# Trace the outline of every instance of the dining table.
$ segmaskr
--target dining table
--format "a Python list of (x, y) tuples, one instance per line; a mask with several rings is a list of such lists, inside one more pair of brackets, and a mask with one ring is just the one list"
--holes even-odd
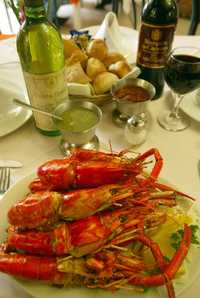
[[(172, 107), (173, 101), (173, 97), (168, 87), (166, 85), (162, 97), (157, 100), (153, 100), (149, 103), (147, 112), (148, 116), (148, 132), (145, 142), (135, 147), (127, 142), (124, 135), (124, 129), (115, 125), (112, 120), (113, 102), (107, 102), (101, 106), (103, 114), (101, 122), (96, 130), (96, 134), (100, 142), (100, 150), (111, 150), (115, 152), (125, 149), (130, 149), (137, 153), (144, 152), (151, 148), (157, 148), (162, 156), (164, 162), (160, 177), (181, 191), (193, 197), (200, 204), (200, 171), (198, 166), (200, 158), (200, 100), (196, 100), (199, 96), (197, 91), (187, 95), (181, 106), (181, 111), (184, 117), (189, 117), (191, 121), (191, 126), (181, 132), (175, 132), (167, 131), (160, 127), (157, 121), (157, 117), (164, 109)], [(54, 137), (48, 137), (39, 133), (35, 127), (33, 118), (30, 114), (18, 124), (14, 123), (13, 129), (6, 131), (2, 126), (0, 129), (4, 131), (0, 137), (0, 160), (16, 160), (21, 162), (23, 166), (19, 169), (11, 169), (11, 188), (23, 178), (31, 173), (36, 173), (37, 167), (46, 161), (51, 159), (62, 158), (63, 156), (59, 148), (60, 136)], [(1, 89), (6, 81), (12, 81), (13, 86), (17, 86), (23, 90), (24, 97), (27, 97), (22, 73), (16, 49), (16, 37), (0, 40), (0, 109), (1, 107)], [(24, 290), (16, 280), (5, 274), (0, 273), (0, 298), (31, 298), (32, 296)], [(136, 59), (138, 32), (129, 27), (120, 27), (123, 38), (129, 45), (134, 59)], [(200, 40), (199, 36), (175, 35), (173, 47), (182, 46), (194, 46), (200, 48)], [(200, 289), (200, 273), (184, 290), (179, 297), (184, 298), (190, 297), (195, 298), (199, 297)], [(88, 28), (93, 35), (97, 31), (98, 26)], [(7, 122), (8, 125), (15, 120), (13, 115)], [(0, 125), (6, 125), (5, 121), (1, 123), (1, 118), (5, 116), (0, 113)], [(4, 200), (4, 196), (1, 195), (0, 200)], [(36, 297), (43, 297), (37, 293)], [(111, 292), (110, 297), (114, 297)], [(200, 257), (200, 248), (199, 250), (199, 259)]]

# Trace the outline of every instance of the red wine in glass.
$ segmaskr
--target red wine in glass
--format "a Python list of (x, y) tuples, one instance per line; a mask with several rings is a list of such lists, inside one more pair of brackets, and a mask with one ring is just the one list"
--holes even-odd
[(172, 131), (177, 131), (182, 130), (189, 126), (190, 122), (189, 119), (184, 118), (179, 114), (180, 106), (181, 102), (185, 94), (191, 92), (200, 87), (200, 49), (192, 47), (183, 47), (181, 48), (175, 48), (170, 54), (167, 60), (165, 68), (164, 73), (165, 80), (167, 84), (173, 91), (176, 97), (175, 104), (172, 111), (166, 111), (158, 117), (158, 123), (165, 129)]
[(200, 87), (200, 57), (198, 57), (190, 55), (176, 55), (169, 57), (169, 58), (167, 62), (166, 67), (164, 72), (165, 80), (170, 88), (176, 93), (180, 94), (184, 94), (192, 91), (199, 87)]

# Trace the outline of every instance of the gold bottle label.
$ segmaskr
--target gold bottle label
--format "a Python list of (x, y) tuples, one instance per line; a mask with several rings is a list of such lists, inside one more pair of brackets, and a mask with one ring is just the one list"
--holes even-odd
[(171, 50), (173, 39), (175, 28), (176, 27), (174, 24), (165, 26), (152, 25), (144, 23), (142, 23), (140, 31), (138, 50), (137, 59), (137, 64), (145, 67), (152, 68), (163, 68), (165, 64), (169, 51)]
[[(24, 77), (29, 98), (31, 104), (36, 107), (48, 112), (53, 112), (57, 105), (62, 102), (68, 99), (68, 94), (67, 85), (64, 78), (64, 68), (60, 71), (49, 74), (31, 74), (24, 71)], [(34, 112), (34, 115), (36, 126), (42, 130), (47, 131), (52, 131), (59, 130), (55, 126), (53, 121), (51, 117), (46, 116), (36, 112)]]

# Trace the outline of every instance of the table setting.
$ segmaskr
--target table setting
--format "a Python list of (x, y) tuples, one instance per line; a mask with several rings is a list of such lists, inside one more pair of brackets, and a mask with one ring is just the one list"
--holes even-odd
[[(175, 102), (174, 95), (166, 83), (163, 94), (158, 100), (149, 100), (142, 114), (137, 117), (129, 115), (125, 122), (115, 121), (114, 112), (116, 113), (116, 103), (109, 91), (109, 99), (99, 104), (91, 99), (89, 105), (78, 97), (78, 103), (81, 108), (85, 107), (94, 111), (93, 104), (97, 104), (96, 113), (99, 119), (89, 128), (91, 133), (85, 136), (65, 134), (64, 126), (62, 136), (51, 137), (42, 135), (36, 130), (32, 111), (21, 107), (13, 102), (14, 97), (26, 103), (30, 104), (16, 48), (16, 37), (0, 40), (0, 158), (0, 169), (8, 169), (0, 174), (0, 180), (2, 180), (0, 199), (1, 219), (0, 230), (4, 235), (7, 218), (7, 212), (14, 202), (19, 201), (28, 191), (28, 185), (35, 178), (38, 167), (50, 160), (60, 159), (71, 150), (70, 144), (74, 144), (75, 140), (79, 140), (83, 137), (88, 146), (81, 148), (92, 149), (96, 148), (104, 152), (119, 152), (123, 150), (129, 150), (137, 154), (147, 152), (151, 148), (157, 148), (163, 159), (163, 166), (160, 176), (160, 180), (195, 199), (194, 223), (199, 224), (200, 189), (199, 156), (200, 140), (199, 134), (200, 126), (200, 93), (198, 89), (186, 94), (180, 104), (180, 112), (182, 117), (190, 121), (190, 125), (187, 129), (177, 132), (165, 130), (159, 124), (157, 118), (166, 110), (171, 110)], [(61, 298), (66, 297), (91, 297), (95, 295), (101, 297), (123, 297), (124, 293), (105, 291), (101, 289), (69, 288), (63, 291), (59, 288), (19, 279), (0, 273), (0, 298), (24, 298), (39, 297), (43, 298), (56, 296)], [(125, 27), (119, 26), (116, 17), (113, 13), (108, 13), (101, 25), (84, 28), (80, 31), (86, 31), (97, 39), (106, 39), (108, 48), (124, 55), (133, 70), (132, 80), (137, 81), (139, 74), (135, 65), (138, 45), (138, 31)], [(190, 297), (198, 297), (200, 288), (199, 283), (200, 278), (199, 261), (200, 253), (198, 245), (193, 254), (188, 257), (189, 268), (182, 280), (174, 286), (178, 298)], [(200, 48), (200, 42), (198, 36), (180, 36), (174, 35), (173, 48), (190, 46)], [(144, 293), (126, 291), (126, 295), (132, 297), (168, 297), (162, 288), (155, 291), (151, 289)], [(72, 106), (77, 90), (81, 96), (81, 86), (75, 83), (69, 87), (69, 95)], [(64, 107), (60, 105), (54, 111), (58, 117), (62, 117), (70, 104), (66, 103)], [(90, 142), (91, 138), (95, 138), (94, 142)], [(74, 94), (70, 95), (70, 88)], [(186, 204), (182, 208), (189, 208)], [(80, 142), (74, 145), (80, 146)], [(67, 36), (63, 36), (64, 41)]]

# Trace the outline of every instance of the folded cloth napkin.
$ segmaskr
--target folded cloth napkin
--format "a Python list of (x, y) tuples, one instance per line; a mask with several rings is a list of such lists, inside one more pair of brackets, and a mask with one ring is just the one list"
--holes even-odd
[(94, 38), (105, 39), (108, 47), (110, 51), (116, 51), (120, 53), (126, 57), (130, 55), (131, 50), (128, 41), (127, 43), (127, 39), (123, 38), (123, 35), (120, 29), (116, 15), (112, 12), (108, 12), (105, 17), (98, 31), (94, 37)]

